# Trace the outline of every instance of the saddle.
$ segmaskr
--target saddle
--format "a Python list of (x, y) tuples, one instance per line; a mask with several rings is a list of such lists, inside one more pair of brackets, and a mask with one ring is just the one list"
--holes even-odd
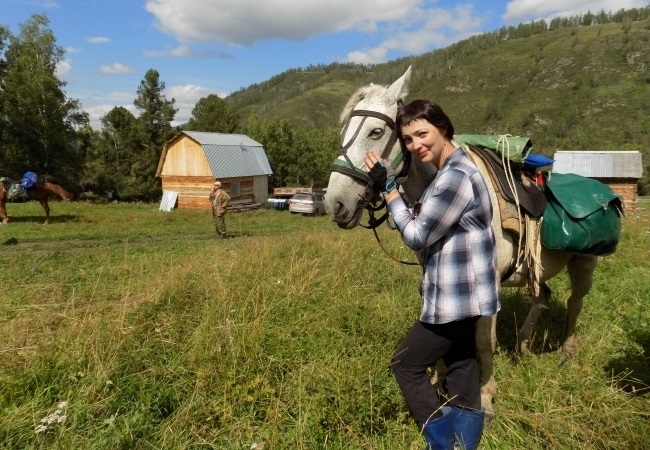
[[(545, 195), (535, 183), (519, 170), (504, 167), (501, 159), (494, 151), (471, 145), (463, 145), (472, 157), (481, 161), (488, 172), (495, 190), (498, 196), (502, 220), (502, 227), (518, 236), (522, 231), (520, 225), (523, 215), (537, 218), (542, 216), (547, 206), (547, 200)], [(514, 193), (510, 185), (514, 185), (515, 191)], [(520, 210), (516, 209), (518, 203)], [(509, 170), (508, 175), (505, 170)]]

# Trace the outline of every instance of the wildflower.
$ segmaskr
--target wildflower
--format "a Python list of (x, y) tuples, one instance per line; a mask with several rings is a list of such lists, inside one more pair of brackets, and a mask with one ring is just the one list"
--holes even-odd
[(62, 423), (66, 420), (67, 416), (64, 412), (68, 404), (68, 401), (61, 401), (57, 406), (55, 411), (44, 418), (40, 420), (39, 426), (38, 424), (35, 429), (36, 434), (42, 433), (48, 430), (51, 425), (56, 424)]

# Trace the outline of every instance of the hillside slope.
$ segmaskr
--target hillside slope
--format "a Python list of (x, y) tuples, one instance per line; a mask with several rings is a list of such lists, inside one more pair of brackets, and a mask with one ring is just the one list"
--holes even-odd
[(511, 29), (504, 29), (471, 38), (440, 50), (369, 67), (351, 64), (335, 64), (290, 70), (268, 80), (233, 93), (226, 100), (237, 109), (244, 121), (252, 114), (262, 117), (286, 119), (297, 126), (318, 127), (337, 126), (338, 117), (349, 96), (358, 88), (370, 83), (389, 84), (396, 79), (411, 65), (413, 72), (408, 99), (429, 98), (441, 104), (451, 117), (458, 133), (476, 133), (525, 135), (532, 138), (536, 151), (549, 154), (555, 149), (641, 149), (648, 161), (650, 147), (648, 113), (650, 106), (650, 18), (642, 20), (546, 30), (524, 37), (513, 38)]

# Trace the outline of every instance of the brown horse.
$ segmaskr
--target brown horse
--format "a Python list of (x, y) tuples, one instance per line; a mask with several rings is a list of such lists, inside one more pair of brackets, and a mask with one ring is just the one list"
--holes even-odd
[[(45, 181), (46, 182), (38, 182), (36, 186), (25, 191), (28, 197), (28, 198), (38, 200), (42, 206), (45, 212), (45, 218), (44, 225), (49, 223), (50, 210), (48, 201), (51, 196), (57, 196), (64, 200), (72, 200), (74, 196), (60, 186), (56, 184)], [(6, 209), (6, 204), (8, 197), (9, 188), (12, 183), (12, 181), (7, 180), (0, 183), (0, 217), (2, 220), (2, 224), (8, 224), (8, 217)]]

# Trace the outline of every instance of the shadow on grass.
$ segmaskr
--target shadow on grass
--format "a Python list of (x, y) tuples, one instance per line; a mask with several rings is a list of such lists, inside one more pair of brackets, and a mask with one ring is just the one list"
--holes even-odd
[[(532, 306), (531, 298), (526, 293), (524, 289), (504, 288), (502, 292), (501, 307), (497, 320), (497, 341), (502, 350), (513, 359), (518, 358), (517, 347), (517, 333), (522, 326)], [(534, 329), (529, 349), (534, 354), (543, 354), (560, 350), (564, 336), (564, 324), (567, 311), (562, 299), (561, 301), (553, 294), (549, 302), (548, 308), (543, 311)]]
[(609, 363), (604, 369), (607, 375), (612, 377), (614, 383), (621, 389), (634, 395), (646, 395), (650, 394), (650, 332), (644, 331), (634, 331), (628, 334), (630, 339), (640, 346), (640, 351), (636, 347), (633, 349), (627, 349), (621, 357), (613, 359)]
[[(45, 219), (45, 215), (43, 213), (42, 215), (22, 216), (15, 216), (9, 215), (9, 220), (8, 225), (11, 225), (13, 223), (44, 223)], [(61, 215), (51, 214), (49, 220), (50, 224), (61, 223), (68, 223), (80, 221), (78, 215)]]
[(247, 237), (252, 236), (255, 234), (251, 232), (227, 232), (226, 237), (228, 239), (240, 237)]

